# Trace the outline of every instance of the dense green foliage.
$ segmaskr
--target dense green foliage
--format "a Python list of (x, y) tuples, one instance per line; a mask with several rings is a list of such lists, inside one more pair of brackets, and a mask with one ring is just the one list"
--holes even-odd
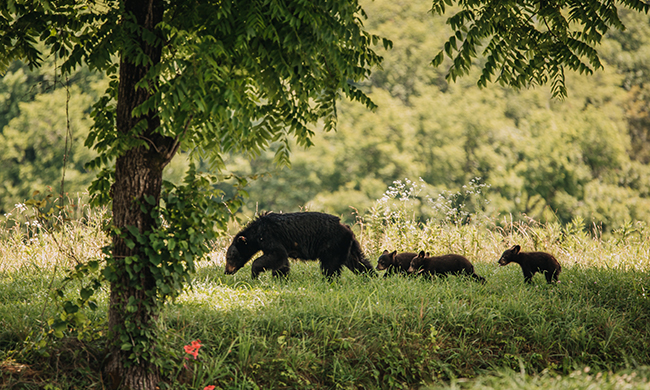
[[(294, 151), (291, 170), (273, 170), (270, 154), (251, 162), (234, 156), (228, 162), (239, 173), (273, 173), (251, 184), (248, 211), (262, 210), (291, 211), (301, 208), (326, 211), (343, 215), (350, 221), (354, 220), (352, 207), (360, 210), (367, 209), (395, 180), (425, 181), (420, 193), (423, 206), (445, 191), (456, 191), (475, 178), (488, 185), (486, 213), (494, 217), (512, 213), (516, 219), (523, 213), (536, 219), (568, 223), (576, 216), (601, 226), (607, 232), (622, 226), (628, 221), (650, 219), (648, 150), (647, 71), (647, 59), (650, 54), (647, 16), (634, 13), (622, 13), (622, 19), (631, 26), (628, 31), (609, 34), (603, 38), (601, 58), (605, 67), (588, 77), (567, 73), (568, 98), (556, 101), (547, 88), (517, 91), (492, 85), (480, 89), (474, 83), (478, 70), (454, 84), (446, 84), (443, 70), (428, 66), (430, 51), (441, 45), (448, 32), (443, 19), (427, 15), (427, 4), (376, 1), (367, 3), (368, 27), (373, 31), (380, 31), (394, 41), (393, 49), (385, 53), (383, 68), (373, 74), (366, 87), (379, 109), (370, 113), (358, 105), (342, 103), (337, 133), (317, 133), (312, 149)], [(432, 215), (426, 210), (421, 210), (422, 221)]]
[[(86, 170), (83, 165), (96, 155), (83, 145), (92, 122), (89, 115), (93, 104), (106, 86), (101, 77), (83, 69), (64, 78), (54, 70), (54, 64), (50, 61), (43, 69), (30, 71), (27, 66), (15, 62), (0, 82), (0, 162), (3, 168), (0, 172), (0, 213), (9, 212), (15, 205), (31, 198), (33, 191), (46, 192), (48, 188), (57, 194), (62, 190), (74, 196), (79, 192), (85, 191), (94, 177), (94, 173)], [(61, 189), (61, 181), (64, 177), (66, 181)]]
[[(31, 70), (19, 61), (15, 61), (0, 80), (0, 164), (6, 169), (0, 170), (0, 214), (8, 213), (18, 204), (32, 198), (33, 191), (59, 193), (61, 189), (61, 180), (64, 179), (64, 195), (74, 198), (87, 192), (96, 172), (85, 165), (98, 154), (84, 145), (92, 125), (91, 113), (93, 105), (108, 86), (108, 81), (103, 75), (90, 71), (85, 67), (65, 77), (53, 61), (49, 60), (40, 68)], [(179, 159), (171, 162), (165, 173), (165, 178), (175, 183), (181, 183), (188, 166), (186, 159)]]
[[(255, 160), (235, 155), (226, 158), (228, 168), (240, 174), (268, 174), (251, 184), (245, 212), (249, 215), (256, 210), (294, 211), (303, 208), (333, 212), (353, 222), (352, 209), (367, 209), (395, 180), (422, 178), (427, 185), (422, 189), (423, 203), (426, 195), (435, 198), (444, 191), (457, 190), (477, 176), (491, 187), (485, 190), (490, 203), (485, 211), (493, 215), (510, 213), (566, 223), (578, 215), (611, 231), (629, 221), (649, 219), (650, 143), (647, 81), (650, 52), (650, 26), (647, 16), (622, 10), (620, 16), (628, 30), (611, 30), (603, 37), (600, 56), (605, 68), (586, 78), (567, 73), (570, 95), (563, 101), (553, 100), (548, 89), (514, 91), (491, 85), (481, 89), (473, 85), (477, 72), (453, 85), (446, 82), (444, 69), (432, 68), (429, 63), (436, 48), (441, 47), (449, 31), (444, 18), (430, 16), (427, 4), (375, 1), (366, 3), (367, 27), (393, 40), (394, 49), (384, 52), (383, 69), (376, 71), (363, 87), (379, 107), (374, 113), (351, 103), (340, 103), (338, 111), (339, 125), (336, 133), (315, 132), (314, 145), (306, 150), (292, 143), (292, 169), (278, 169), (274, 164), (279, 144)], [(0, 172), (0, 211), (4, 213), (31, 196), (32, 191), (60, 185), (65, 127), (63, 85), (52, 88), (54, 69), (28, 71), (25, 66), (12, 65), (0, 84), (3, 93), (0, 149), (0, 162), (9, 169)], [(72, 151), (68, 160), (66, 191), (73, 193), (85, 190), (93, 175), (82, 167), (92, 156), (80, 146), (90, 125), (85, 118), (98, 91), (86, 72), (70, 76), (71, 98)], [(174, 159), (166, 171), (166, 178), (179, 184), (187, 166), (184, 158)], [(25, 135), (29, 130), (51, 141), (40, 144), (39, 153), (31, 153)], [(50, 122), (37, 120), (47, 111)], [(424, 209), (422, 218), (431, 217)]]

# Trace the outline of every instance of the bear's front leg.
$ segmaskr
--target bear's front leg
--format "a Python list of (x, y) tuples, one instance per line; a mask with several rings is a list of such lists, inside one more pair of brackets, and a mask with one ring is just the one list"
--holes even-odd
[(534, 272), (533, 272), (529, 270), (523, 270), (524, 280), (525, 283), (531, 284), (532, 282), (532, 277), (534, 276)]
[(273, 270), (276, 276), (276, 270), (280, 270), (280, 272), (288, 273), (288, 266), (289, 268), (288, 258), (285, 252), (279, 251), (275, 252), (265, 253), (253, 262), (251, 267), (252, 277), (255, 280), (259, 275), (259, 274), (267, 270)]
[(290, 269), (290, 267), (288, 257), (280, 266), (279, 268), (273, 270), (273, 273), (272, 273), (274, 277), (284, 277), (288, 276)]

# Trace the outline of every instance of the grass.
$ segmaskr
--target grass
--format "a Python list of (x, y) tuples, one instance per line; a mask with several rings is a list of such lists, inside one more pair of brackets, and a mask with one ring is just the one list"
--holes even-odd
[[(425, 249), (433, 253), (457, 252), (466, 255), (488, 282), (482, 285), (460, 277), (432, 280), (399, 276), (370, 278), (357, 276), (346, 270), (339, 279), (331, 283), (321, 277), (317, 263), (294, 262), (288, 279), (275, 279), (267, 272), (258, 280), (251, 280), (249, 265), (230, 277), (223, 273), (224, 242), (216, 244), (214, 253), (200, 264), (191, 284), (176, 301), (167, 305), (159, 320), (161, 358), (166, 388), (199, 390), (210, 384), (226, 389), (286, 388), (297, 389), (371, 388), (376, 389), (427, 389), (650, 388), (650, 301), (647, 294), (650, 287), (650, 232), (640, 223), (606, 237), (586, 230), (578, 221), (568, 226), (530, 222), (455, 226), (370, 220), (356, 228), (364, 249), (373, 262), (384, 249)], [(45, 342), (48, 319), (58, 314), (47, 293), (62, 280), (62, 270), (74, 265), (74, 259), (91, 259), (106, 240), (98, 231), (100, 216), (90, 216), (69, 222), (67, 230), (47, 234), (24, 231), (24, 225), (0, 225), (0, 387), (16, 389), (57, 388), (104, 388), (101, 367), (105, 348), (106, 294), (100, 298), (100, 309), (88, 314), (98, 330), (97, 339), (80, 341), (72, 337)], [(525, 285), (518, 265), (498, 267), (496, 261), (502, 251), (516, 242), (525, 250), (543, 250), (554, 253), (564, 267), (558, 285), (547, 285), (541, 275), (536, 275), (532, 285)], [(203, 342), (197, 360), (188, 360), (182, 347), (197, 339)]]
[(520, 389), (539, 390), (580, 390), (597, 389), (601, 390), (638, 389), (649, 389), (650, 371), (646, 368), (638, 369), (634, 371), (626, 370), (618, 373), (606, 372), (594, 372), (586, 366), (583, 370), (577, 370), (566, 376), (552, 375), (547, 372), (537, 376), (532, 376), (512, 371), (501, 373), (497, 375), (486, 375), (473, 381), (461, 380), (454, 380), (448, 385), (439, 386), (435, 389), (457, 390), (471, 388), (476, 390), (485, 389), (520, 390)]
[(182, 323), (172, 320), (165, 325), (170, 329), (186, 329), (185, 339), (215, 340), (214, 334), (220, 334), (218, 346), (208, 344), (211, 354), (226, 357), (221, 379), (227, 383), (254, 383), (263, 388), (289, 387), (294, 388), (409, 388), (461, 378), (471, 378), (506, 368), (536, 373), (546, 370), (566, 374), (585, 366), (607, 372), (648, 363), (650, 350), (638, 340), (648, 340), (648, 303), (637, 287), (648, 282), (648, 278), (636, 272), (622, 272), (617, 275), (596, 270), (589, 272), (567, 269), (565, 285), (548, 286), (539, 278), (533, 286), (523, 286), (519, 272), (492, 271), (490, 264), (477, 264), (478, 272), (486, 275), (492, 273), (486, 286), (459, 278), (431, 281), (399, 277), (362, 279), (349, 274), (333, 285), (319, 279), (316, 267), (296, 263), (291, 280), (280, 282), (269, 278), (256, 282), (218, 279), (219, 269), (204, 269), (204, 278), (182, 305), (168, 307)]

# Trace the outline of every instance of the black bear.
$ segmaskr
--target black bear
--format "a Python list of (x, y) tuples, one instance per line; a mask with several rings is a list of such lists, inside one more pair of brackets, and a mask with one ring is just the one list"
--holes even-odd
[(438, 256), (427, 256), (423, 250), (417, 256), (412, 259), (408, 271), (410, 273), (425, 274), (433, 276), (437, 276), (446, 277), (448, 274), (469, 276), (478, 281), (484, 284), (486, 279), (474, 273), (474, 268), (470, 261), (464, 256), (456, 254), (449, 254)]
[(389, 253), (387, 250), (384, 250), (383, 254), (379, 257), (378, 262), (376, 269), (381, 271), (382, 270), (386, 270), (384, 276), (388, 276), (396, 273), (400, 273), (407, 274), (412, 259), (418, 255), (412, 252), (404, 252), (399, 254), (395, 251)]
[(561, 268), (559, 263), (553, 255), (543, 252), (520, 252), (520, 245), (514, 245), (513, 247), (504, 251), (498, 262), (499, 266), (504, 266), (512, 262), (514, 262), (520, 265), (524, 276), (524, 281), (531, 284), (531, 280), (535, 273), (539, 272), (545, 274), (546, 279), (549, 284), (556, 280), (557, 283)]
[(263, 254), (252, 263), (252, 277), (257, 278), (260, 273), (266, 270), (272, 270), (274, 276), (288, 275), (289, 269), (288, 257), (303, 260), (319, 260), (322, 273), (328, 277), (339, 275), (343, 264), (356, 273), (374, 274), (373, 267), (365, 257), (350, 227), (341, 223), (337, 216), (316, 212), (299, 212), (297, 213), (268, 213), (260, 216), (235, 235), (227, 251), (225, 273), (233, 274), (247, 263), (258, 252), (262, 250)]

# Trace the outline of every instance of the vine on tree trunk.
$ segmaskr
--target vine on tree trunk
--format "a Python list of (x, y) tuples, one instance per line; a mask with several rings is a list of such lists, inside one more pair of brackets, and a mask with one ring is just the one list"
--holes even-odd
[[(113, 252), (112, 244), (103, 248), (103, 253), (108, 257), (100, 271), (100, 262), (95, 259), (85, 263), (80, 263), (65, 277), (63, 285), (53, 293), (62, 309), (60, 315), (50, 321), (50, 333), (59, 338), (72, 334), (81, 340), (91, 339), (100, 333), (99, 324), (89, 322), (83, 311), (96, 308), (96, 295), (107, 281), (111, 284), (111, 291), (129, 292), (129, 296), (111, 296), (111, 304), (122, 304), (120, 314), (124, 326), (113, 327), (113, 339), (117, 340), (127, 360), (121, 363), (128, 367), (146, 362), (161, 365), (155, 344), (157, 332), (147, 325), (150, 320), (155, 319), (165, 301), (178, 296), (194, 271), (196, 262), (212, 250), (211, 243), (227, 230), (226, 224), (234, 215), (230, 212), (242, 206), (242, 188), (247, 182), (246, 178), (230, 176), (222, 177), (197, 172), (192, 164), (181, 186), (164, 181), (160, 204), (151, 196), (145, 196), (144, 202), (139, 203), (140, 210), (153, 220), (154, 228), (149, 231), (141, 232), (133, 225), (120, 230), (114, 226), (109, 227), (107, 233), (119, 236), (128, 248), (139, 248), (138, 253), (121, 259), (110, 258)], [(213, 188), (213, 183), (235, 178), (237, 192), (230, 198), (226, 198), (223, 192)], [(82, 286), (77, 297), (68, 297), (65, 293), (68, 283)], [(147, 280), (143, 289), (143, 277)]]

